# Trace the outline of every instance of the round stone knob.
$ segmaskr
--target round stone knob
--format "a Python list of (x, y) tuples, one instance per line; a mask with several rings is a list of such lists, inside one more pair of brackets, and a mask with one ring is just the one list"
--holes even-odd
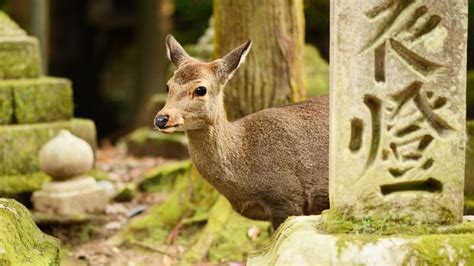
[(59, 134), (42, 147), (39, 154), (39, 162), (41, 170), (52, 177), (56, 180), (63, 180), (83, 174), (92, 169), (94, 161), (94, 155), (91, 146), (85, 141), (73, 135), (67, 130), (61, 130)]

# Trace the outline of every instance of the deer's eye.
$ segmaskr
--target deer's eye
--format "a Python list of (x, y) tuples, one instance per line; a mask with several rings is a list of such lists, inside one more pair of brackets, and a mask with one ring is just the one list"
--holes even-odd
[(196, 88), (194, 93), (196, 93), (194, 94), (198, 96), (202, 96), (206, 95), (207, 91), (207, 88), (203, 86), (200, 86)]

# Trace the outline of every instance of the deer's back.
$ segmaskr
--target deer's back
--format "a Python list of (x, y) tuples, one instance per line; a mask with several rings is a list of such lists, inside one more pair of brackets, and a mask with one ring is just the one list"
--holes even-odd
[(303, 208), (302, 212), (294, 215), (319, 213), (323, 209), (328, 208), (328, 165), (329, 157), (328, 153), (329, 147), (329, 100), (327, 96), (323, 96), (304, 102), (281, 107), (267, 109), (245, 117), (233, 123), (240, 129), (243, 157), (249, 159), (244, 163), (248, 166), (241, 169), (247, 169), (246, 173), (240, 174), (246, 178), (249, 185), (249, 193), (257, 193), (256, 197), (265, 197), (260, 199), (271, 205), (278, 206), (292, 203), (295, 210)]

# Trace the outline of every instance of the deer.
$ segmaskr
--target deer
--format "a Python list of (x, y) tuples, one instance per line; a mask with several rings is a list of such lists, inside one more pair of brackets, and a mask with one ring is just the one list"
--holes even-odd
[(157, 114), (154, 120), (155, 128), (164, 133), (184, 131), (188, 140), (188, 147), (191, 159), (198, 172), (228, 200), (236, 212), (250, 219), (271, 221), (274, 230), (290, 216), (311, 215), (319, 214), (329, 207), (328, 191), (329, 131), (329, 101), (328, 96), (317, 97), (304, 102), (265, 109), (244, 117), (232, 122), (228, 120), (224, 106), (224, 87), (244, 61), (251, 48), (252, 42), (248, 40), (221, 58), (210, 62), (203, 62), (190, 56), (172, 35), (167, 35), (166, 40), (167, 56), (177, 69), (167, 83), (168, 94), (165, 105)]

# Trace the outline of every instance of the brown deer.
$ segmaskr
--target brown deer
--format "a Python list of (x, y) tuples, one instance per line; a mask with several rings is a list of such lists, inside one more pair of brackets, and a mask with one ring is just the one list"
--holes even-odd
[(317, 214), (328, 207), (328, 185), (329, 105), (327, 96), (296, 104), (263, 110), (233, 122), (228, 122), (224, 106), (224, 86), (244, 60), (251, 47), (250, 40), (236, 48), (221, 59), (210, 62), (202, 62), (190, 57), (182, 47), (172, 36), (168, 35), (166, 39), (168, 57), (177, 68), (173, 76), (167, 83), (168, 97), (165, 105), (155, 118), (155, 126), (161, 131), (167, 133), (178, 131), (185, 131), (189, 142), (189, 150), (193, 162), (202, 176), (230, 201), (235, 211), (248, 218), (260, 220), (270, 220), (275, 229), (289, 216)]

